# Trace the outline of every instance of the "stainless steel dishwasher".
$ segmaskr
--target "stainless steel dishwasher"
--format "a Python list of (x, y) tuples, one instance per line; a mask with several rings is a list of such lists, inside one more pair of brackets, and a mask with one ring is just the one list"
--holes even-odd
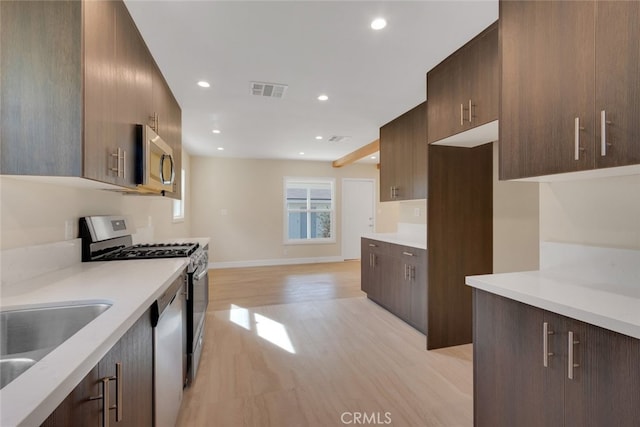
[(158, 298), (154, 304), (152, 311), (154, 330), (154, 423), (155, 427), (175, 427), (182, 400), (183, 392), (184, 347), (183, 332), (184, 314), (184, 287), (186, 283), (186, 277), (183, 273), (162, 296)]

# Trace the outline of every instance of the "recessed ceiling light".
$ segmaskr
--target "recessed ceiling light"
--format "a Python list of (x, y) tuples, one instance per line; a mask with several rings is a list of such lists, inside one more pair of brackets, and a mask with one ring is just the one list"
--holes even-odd
[(220, 151), (224, 151), (224, 147), (217, 147), (217, 150)]
[(306, 153), (303, 152), (299, 152), (299, 155), (303, 155)]
[(371, 156), (370, 159), (375, 159), (378, 157), (374, 156)]
[(215, 129), (211, 131), (215, 134), (220, 134), (221, 132), (220, 130), (216, 129)]
[(375, 18), (371, 23), (371, 28), (375, 30), (380, 30), (386, 27), (387, 23), (385, 19), (383, 18)]
[(317, 99), (321, 101), (325, 101), (328, 100), (328, 96), (324, 94), (317, 96)]
[(196, 84), (201, 87), (204, 88), (208, 88), (210, 87), (210, 83), (206, 81), (200, 81)]
[(324, 138), (321, 136), (316, 136), (315, 139), (317, 140), (321, 140)]

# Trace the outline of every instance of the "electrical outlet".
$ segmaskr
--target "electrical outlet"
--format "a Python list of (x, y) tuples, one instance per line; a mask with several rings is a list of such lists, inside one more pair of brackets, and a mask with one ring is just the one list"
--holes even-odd
[(66, 220), (65, 223), (65, 230), (64, 234), (65, 236), (65, 240), (71, 240), (75, 238), (75, 222), (72, 220)]
[(414, 208), (414, 215), (415, 217), (419, 217), (421, 213), (420, 210), (420, 208)]

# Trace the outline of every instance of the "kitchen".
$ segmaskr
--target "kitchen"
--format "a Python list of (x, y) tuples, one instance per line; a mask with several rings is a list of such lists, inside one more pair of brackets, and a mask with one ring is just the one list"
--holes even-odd
[[(163, 198), (126, 196), (116, 193), (83, 188), (31, 181), (2, 178), (2, 250), (62, 241), (78, 235), (78, 217), (114, 213), (133, 215), (141, 241), (152, 239), (162, 241), (191, 236), (211, 236), (210, 260), (214, 267), (248, 264), (252, 261), (269, 260), (273, 263), (319, 258), (327, 262), (340, 256), (339, 244), (324, 245), (312, 251), (302, 245), (288, 246), (289, 252), (283, 255), (282, 234), (276, 229), (276, 237), (268, 236), (269, 247), (253, 247), (249, 244), (270, 230), (265, 230), (262, 214), (272, 223), (282, 221), (282, 197), (269, 198), (265, 193), (266, 181), (260, 182), (258, 178), (268, 178), (282, 189), (282, 175), (299, 176), (308, 173), (312, 176), (361, 177), (377, 179), (376, 166), (354, 165), (333, 172), (331, 167), (314, 162), (237, 159), (199, 156), (185, 152), (182, 157), (186, 186), (185, 217), (182, 222), (174, 220), (171, 214), (174, 201)], [(637, 250), (640, 246), (640, 197), (637, 171), (627, 175), (581, 180), (561, 180), (549, 183), (528, 183), (526, 191), (522, 183), (500, 182), (495, 184), (493, 212), (493, 273), (537, 269), (539, 241), (563, 242)], [(426, 205), (424, 201), (376, 203), (376, 227), (378, 232), (393, 232), (397, 223), (417, 222), (425, 225)], [(497, 4), (484, 22), (476, 23), (429, 66), (417, 70), (416, 79), (423, 85), (426, 72), (497, 19)], [(372, 135), (365, 143), (376, 138), (379, 127), (424, 100), (424, 90), (420, 89), (411, 103), (407, 103), (371, 127)], [(240, 182), (239, 190), (246, 192), (244, 197), (225, 196), (223, 183)], [(251, 200), (258, 200), (264, 212), (257, 212)], [(226, 233), (236, 236), (237, 241), (230, 241)], [(146, 41), (152, 50), (155, 42), (151, 39)], [(241, 258), (242, 251), (249, 252), (250, 257)], [(204, 97), (201, 92), (193, 92), (193, 97)], [(187, 116), (183, 106), (183, 119), (186, 127)], [(8, 266), (3, 261), (3, 278)], [(422, 215), (414, 217), (415, 208)], [(276, 211), (277, 221), (270, 215)]]

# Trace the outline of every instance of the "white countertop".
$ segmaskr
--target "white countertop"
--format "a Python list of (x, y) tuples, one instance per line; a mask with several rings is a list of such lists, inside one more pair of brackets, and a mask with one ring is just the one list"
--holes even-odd
[(133, 260), (105, 262), (80, 263), (18, 283), (2, 284), (1, 309), (28, 308), (35, 305), (51, 305), (81, 304), (91, 302), (108, 302), (112, 306), (6, 386), (0, 392), (0, 426), (40, 425), (110, 349), (179, 275), (189, 262), (186, 258)]
[(547, 270), (472, 276), (466, 278), (467, 285), (572, 318), (629, 336), (640, 339), (640, 288), (637, 283), (621, 284), (604, 281), (600, 278), (585, 278), (582, 270), (572, 272), (569, 268), (560, 270)]
[(414, 235), (410, 235), (399, 233), (366, 233), (361, 237), (395, 244), (417, 248), (426, 250), (427, 247), (426, 242), (426, 235), (424, 238), (420, 238), (420, 236)]
[(362, 237), (390, 243), (427, 250), (427, 233), (426, 224), (402, 223), (397, 223), (397, 231), (392, 233), (365, 233)]

